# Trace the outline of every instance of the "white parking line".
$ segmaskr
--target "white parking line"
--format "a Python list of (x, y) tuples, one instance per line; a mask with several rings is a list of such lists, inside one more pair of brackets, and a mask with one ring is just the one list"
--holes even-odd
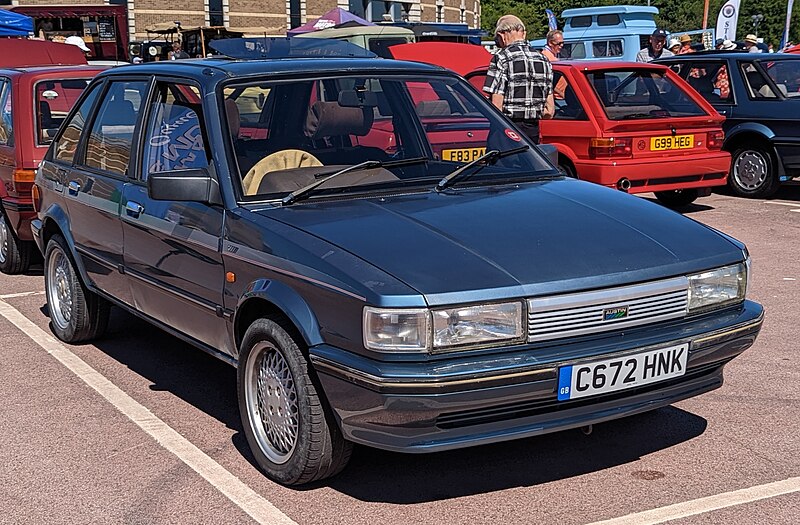
[(6, 302), (0, 300), (0, 314), (31, 338), (36, 343), (60, 362), (73, 373), (107, 400), (118, 410), (153, 438), (164, 448), (175, 455), (250, 516), (259, 523), (281, 525), (296, 525), (294, 521), (186, 439), (73, 353), (65, 346), (35, 324)]
[(30, 292), (25, 292), (15, 293), (0, 295), (0, 300), (10, 299), (14, 298), (41, 295), (45, 295), (45, 291), (32, 291)]
[(800, 491), (800, 477), (793, 477), (788, 479), (701, 498), (667, 506), (594, 523), (589, 525), (655, 525), (674, 520), (748, 503), (792, 493)]
[(783, 202), (775, 201), (762, 201), (766, 204), (780, 205), (792, 207), (796, 207), (800, 206), (800, 204), (798, 203)]

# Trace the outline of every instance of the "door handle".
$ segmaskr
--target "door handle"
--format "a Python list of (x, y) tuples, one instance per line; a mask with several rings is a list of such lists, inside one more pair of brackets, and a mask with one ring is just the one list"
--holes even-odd
[(129, 200), (126, 204), (126, 211), (127, 215), (133, 218), (139, 218), (144, 211), (144, 207), (138, 203)]
[(80, 183), (74, 180), (69, 182), (68, 189), (68, 193), (73, 196), (77, 196), (77, 195), (80, 190)]

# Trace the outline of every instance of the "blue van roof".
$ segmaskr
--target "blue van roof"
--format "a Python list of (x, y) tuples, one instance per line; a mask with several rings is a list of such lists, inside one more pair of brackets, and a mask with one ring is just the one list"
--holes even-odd
[(587, 16), (601, 14), (624, 14), (647, 13), (654, 15), (659, 13), (658, 8), (650, 6), (602, 6), (600, 7), (593, 7), (566, 9), (561, 13), (562, 18), (566, 18), (578, 16)]

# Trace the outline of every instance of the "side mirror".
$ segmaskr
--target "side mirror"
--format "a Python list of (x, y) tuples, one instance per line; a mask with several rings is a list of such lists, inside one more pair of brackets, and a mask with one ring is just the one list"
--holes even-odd
[(147, 181), (149, 197), (155, 200), (161, 200), (185, 202), (198, 202), (213, 205), (222, 205), (222, 200), (219, 185), (215, 178), (211, 176), (205, 168), (169, 171), (150, 173)]
[(557, 167), (559, 164), (558, 151), (555, 145), (549, 144), (541, 144), (537, 146), (541, 152), (550, 162), (552, 165)]

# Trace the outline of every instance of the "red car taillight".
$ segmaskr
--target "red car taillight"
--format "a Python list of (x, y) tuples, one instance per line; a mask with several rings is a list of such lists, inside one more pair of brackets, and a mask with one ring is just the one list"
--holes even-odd
[(29, 192), (36, 174), (36, 170), (18, 169), (14, 169), (12, 176), (12, 190), (19, 194), (24, 194)]
[(707, 145), (708, 149), (713, 150), (721, 150), (723, 145), (724, 139), (724, 132), (720, 130), (721, 131), (712, 131), (708, 133), (707, 138)]
[(632, 139), (628, 138), (593, 138), (590, 140), (589, 155), (591, 159), (602, 158), (624, 158), (632, 156)]

